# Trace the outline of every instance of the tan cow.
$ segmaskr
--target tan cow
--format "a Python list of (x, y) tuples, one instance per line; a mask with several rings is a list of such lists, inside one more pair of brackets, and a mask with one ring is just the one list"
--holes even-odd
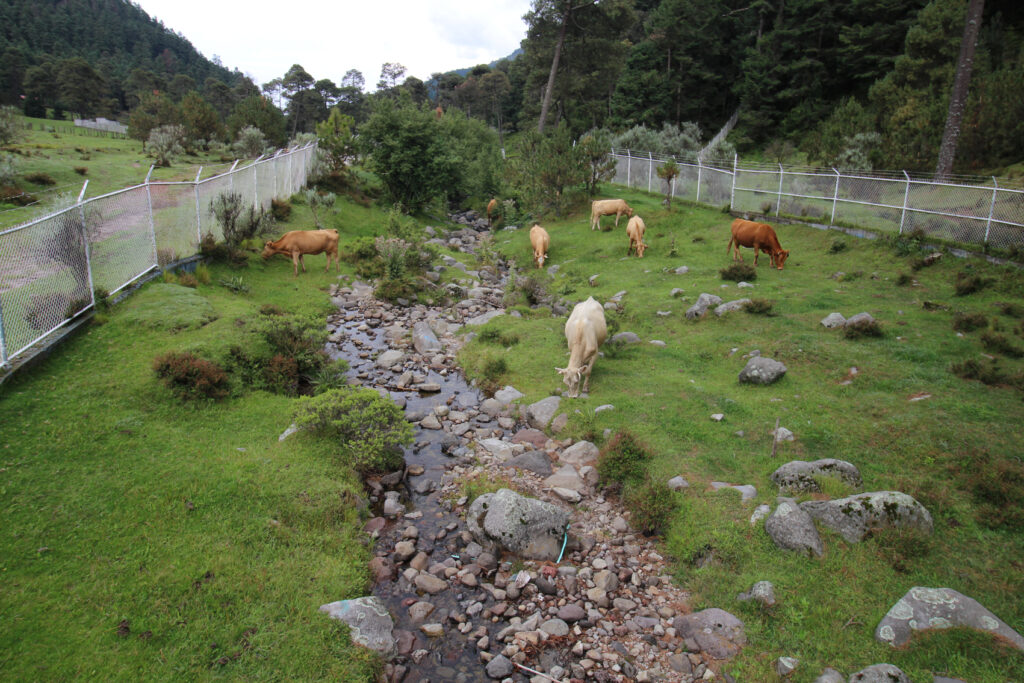
[(603, 308), (592, 296), (585, 301), (580, 303), (573, 308), (565, 327), (565, 333), (570, 353), (569, 362), (567, 368), (555, 368), (563, 377), (563, 381), (568, 387), (567, 398), (577, 398), (580, 393), (580, 380), (584, 378), (582, 390), (588, 393), (590, 375), (598, 354), (598, 349), (607, 337), (607, 330)]
[(304, 272), (306, 271), (303, 260), (304, 255), (314, 255), (326, 252), (327, 260), (324, 272), (328, 272), (331, 260), (334, 258), (336, 273), (339, 267), (338, 250), (339, 236), (337, 230), (331, 229), (304, 231), (291, 231), (286, 233), (279, 239), (275, 241), (266, 241), (262, 255), (262, 259), (267, 259), (276, 254), (282, 254), (292, 257), (295, 277), (297, 276), (300, 263)]
[(497, 198), (492, 198), (487, 205), (486, 210), (487, 221), (489, 226), (493, 224), (493, 219), (498, 213), (497, 209), (499, 205)]
[(543, 264), (547, 257), (547, 253), (550, 242), (550, 238), (548, 232), (538, 224), (534, 224), (531, 228), (529, 236), (534, 255), (534, 261), (538, 268), (542, 268)]
[(642, 258), (645, 250), (647, 247), (643, 240), (646, 227), (642, 218), (637, 215), (630, 218), (626, 229), (629, 240), (629, 247), (627, 251), (627, 257), (635, 250), (638, 257)]
[(616, 229), (620, 218), (623, 214), (631, 218), (633, 214), (633, 210), (623, 199), (610, 199), (608, 200), (596, 200), (592, 203), (591, 224), (591, 229), (596, 230), (600, 228), (600, 217), (602, 216), (615, 214), (616, 218), (615, 225)]
[(732, 222), (731, 230), (732, 234), (727, 249), (727, 254), (730, 249), (734, 249), (733, 260), (743, 261), (739, 250), (741, 246), (755, 249), (754, 264), (756, 267), (759, 252), (769, 253), (771, 264), (781, 270), (789, 254), (788, 250), (782, 249), (774, 230), (770, 225), (741, 219), (737, 219)]

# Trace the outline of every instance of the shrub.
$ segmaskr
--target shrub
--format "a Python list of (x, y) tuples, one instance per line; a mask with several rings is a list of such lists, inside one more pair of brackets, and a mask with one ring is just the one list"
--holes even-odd
[(275, 316), (284, 315), (286, 311), (278, 306), (273, 304), (262, 304), (259, 310), (259, 314), (267, 316)]
[(336, 201), (336, 194), (329, 192), (321, 192), (313, 188), (306, 190), (306, 202), (310, 209), (314, 219), (317, 228), (323, 228), (319, 212), (321, 210), (327, 212), (333, 207)]
[(665, 529), (671, 521), (672, 515), (676, 508), (675, 495), (664, 482), (658, 483), (647, 477), (642, 484), (627, 487), (623, 496), (623, 501), (631, 512), (631, 523), (633, 527), (645, 534), (649, 535), (659, 533)]
[(831, 242), (828, 252), (830, 254), (837, 254), (846, 250), (848, 246), (845, 240), (841, 239), (836, 239)]
[(88, 172), (88, 171), (87, 167), (84, 167), (80, 166), (78, 167), (74, 167), (74, 171), (81, 176), (86, 176)]
[(273, 392), (292, 396), (298, 394), (299, 382), (298, 364), (295, 359), (281, 354), (276, 354), (270, 360), (264, 369), (264, 379), (269, 390)]
[(271, 221), (265, 209), (261, 207), (254, 207), (246, 202), (239, 193), (229, 191), (218, 194), (210, 203), (210, 210), (214, 215), (221, 227), (225, 242), (232, 249), (238, 248), (244, 240), (255, 237), (266, 231)]
[(852, 324), (846, 324), (843, 328), (844, 337), (848, 339), (858, 339), (868, 337), (882, 337), (884, 334), (880, 324), (875, 320), (859, 320)]
[(983, 453), (972, 453), (971, 459), (964, 463), (962, 470), (966, 485), (976, 505), (975, 515), (979, 523), (990, 528), (1020, 529), (1024, 523), (1024, 464), (1015, 459), (1000, 459), (993, 463), (990, 455)]
[(986, 331), (981, 336), (981, 342), (983, 347), (987, 350), (994, 353), (1000, 353), (1008, 357), (1017, 358), (1024, 356), (1024, 350), (1014, 345), (1003, 335), (993, 331)]
[(773, 205), (771, 202), (763, 202), (760, 207), (762, 215), (767, 215), (772, 211)]
[(396, 280), (402, 279), (406, 275), (407, 253), (411, 246), (408, 242), (396, 237), (388, 238), (379, 236), (375, 241), (375, 248), (384, 265), (384, 274), (386, 278)]
[(337, 440), (354, 468), (363, 473), (387, 470), (401, 465), (401, 448), (413, 442), (413, 431), (402, 411), (392, 400), (381, 397), (375, 390), (362, 388), (331, 389), (317, 396), (300, 398), (295, 410), (295, 423), (301, 428), (309, 428), (320, 435)]
[(239, 275), (231, 278), (223, 278), (219, 280), (219, 284), (230, 290), (236, 294), (243, 294), (249, 292), (249, 287)]
[(192, 288), (198, 287), (199, 281), (192, 273), (183, 272), (178, 275), (178, 284)]
[(350, 263), (358, 263), (362, 261), (367, 261), (375, 259), (377, 255), (377, 250), (374, 238), (368, 237), (360, 237), (350, 243), (340, 254), (343, 259)]
[(194, 274), (199, 283), (204, 284), (210, 284), (211, 280), (209, 269), (205, 264), (199, 264), (196, 268)]
[(226, 397), (229, 391), (228, 376), (224, 370), (214, 363), (197, 357), (187, 352), (170, 352), (155, 358), (153, 367), (156, 374), (173, 393), (182, 400), (192, 400), (201, 398), (218, 399)]
[(997, 304), (998, 307), (1001, 313), (1008, 316), (1016, 318), (1024, 318), (1024, 306), (1011, 302), (1002, 302)]
[(261, 155), (268, 144), (266, 138), (263, 133), (258, 127), (251, 126), (246, 126), (239, 130), (236, 140), (232, 146), (234, 151), (242, 158), (255, 158)]
[(33, 172), (25, 175), (25, 180), (38, 185), (51, 186), (56, 184), (56, 182), (49, 174), (42, 172)]
[(957, 312), (953, 314), (952, 323), (953, 331), (964, 332), (969, 332), (981, 328), (986, 327), (988, 323), (987, 317), (983, 314), (979, 313), (969, 313)]
[(1003, 370), (997, 360), (991, 359), (986, 362), (982, 362), (975, 359), (968, 359), (960, 363), (950, 365), (950, 371), (963, 379), (971, 379), (980, 381), (986, 385), (995, 386), (1012, 386), (1024, 390), (1024, 374), (1010, 375)]
[(542, 304), (547, 298), (546, 285), (543, 276), (532, 274), (531, 275), (516, 278), (515, 283), (515, 288), (519, 290), (523, 295), (528, 305), (532, 306)]
[(275, 221), (282, 222), (286, 222), (290, 217), (292, 207), (290, 202), (286, 200), (271, 199), (271, 213)]
[(314, 375), (329, 362), (329, 358), (323, 349), (329, 333), (323, 328), (322, 321), (313, 316), (303, 316), (292, 314), (284, 315), (261, 315), (254, 322), (255, 331), (267, 342), (274, 353), (295, 359), (297, 372), (305, 377)]
[(900, 256), (908, 256), (918, 254), (923, 250), (925, 241), (925, 233), (919, 228), (908, 233), (891, 238), (891, 242), (896, 253)]
[(200, 254), (205, 258), (215, 263), (223, 263), (235, 268), (243, 267), (248, 264), (248, 259), (244, 251), (222, 242), (218, 243), (211, 233), (206, 233), (200, 242), (199, 249)]
[(955, 291), (957, 296), (963, 296), (980, 291), (990, 284), (989, 280), (980, 276), (966, 273), (961, 271), (957, 273), (955, 285)]
[(749, 282), (755, 280), (757, 276), (756, 268), (753, 265), (741, 262), (735, 262), (729, 266), (720, 270), (720, 275), (723, 280), (740, 281), (745, 281)]
[(647, 464), (652, 457), (650, 450), (631, 433), (627, 431), (622, 431), (615, 434), (601, 450), (597, 462), (597, 468), (601, 485), (612, 490), (621, 490), (623, 486), (637, 484), (645, 480)]
[(349, 368), (348, 363), (343, 359), (338, 359), (324, 366), (313, 376), (308, 379), (314, 394), (320, 394), (330, 390), (344, 388), (348, 385), (346, 373)]
[(897, 277), (895, 283), (898, 286), (905, 286), (910, 285), (913, 281), (913, 277), (906, 273), (900, 273)]
[(12, 187), (17, 173), (17, 162), (14, 155), (6, 153), (0, 153), (0, 197), (3, 197), (3, 201), (6, 202), (12, 201), (8, 198), (20, 191)]
[(505, 334), (496, 328), (488, 328), (480, 332), (477, 338), (480, 342), (498, 345), (504, 347), (508, 347), (519, 343), (520, 339), (516, 334)]
[(751, 301), (747, 302), (743, 305), (743, 309), (748, 313), (758, 315), (772, 315), (773, 302), (765, 299), (752, 299)]
[(96, 311), (101, 312), (107, 311), (110, 307), (111, 303), (109, 299), (110, 295), (109, 291), (103, 288), (98, 287), (94, 289), (93, 298)]
[(163, 125), (151, 130), (146, 145), (151, 155), (155, 157), (157, 166), (165, 167), (170, 166), (174, 158), (184, 153), (183, 144), (187, 133), (182, 125)]
[(8, 145), (17, 140), (22, 130), (22, 126), (19, 115), (20, 113), (16, 107), (11, 105), (0, 106), (0, 145)]

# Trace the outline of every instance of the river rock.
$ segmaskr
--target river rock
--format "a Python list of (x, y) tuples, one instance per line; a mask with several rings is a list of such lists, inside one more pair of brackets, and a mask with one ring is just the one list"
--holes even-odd
[(527, 470), (544, 477), (548, 476), (552, 474), (551, 460), (545, 452), (536, 450), (531, 450), (502, 463), (502, 467), (510, 467)]
[(414, 583), (417, 588), (432, 595), (439, 593), (449, 587), (447, 582), (429, 573), (422, 572), (414, 578)]
[(1024, 650), (1024, 638), (978, 602), (950, 588), (913, 587), (893, 606), (881, 621), (875, 631), (875, 639), (895, 647), (901, 647), (910, 640), (914, 632), (955, 627), (967, 627), (991, 633), (1020, 650)]
[(568, 448), (564, 449), (558, 457), (561, 462), (570, 464), (578, 468), (596, 463), (599, 453), (597, 446), (588, 441), (579, 441)]
[(488, 438), (479, 442), (479, 445), (488, 451), (499, 462), (504, 462), (513, 457), (513, 448), (511, 444), (501, 439), (495, 438)]
[(505, 314), (504, 309), (496, 309), (471, 318), (464, 321), (465, 325), (470, 326), (479, 326), (485, 324), (494, 318)]
[(667, 482), (667, 485), (671, 491), (680, 491), (689, 487), (690, 486), (687, 480), (681, 476), (677, 476), (672, 478)]
[(707, 293), (701, 293), (694, 305), (689, 308), (685, 314), (687, 319), (693, 320), (703, 317), (707, 310), (712, 306), (717, 306), (723, 303), (722, 298), (716, 295), (712, 295)]
[(492, 417), (496, 417), (500, 415), (504, 407), (500, 401), (492, 398), (487, 398), (480, 405), (480, 410), (484, 413)]
[(435, 606), (429, 602), (423, 601), (418, 601), (409, 607), (408, 611), (410, 618), (414, 623), (423, 621), (435, 610)]
[(545, 479), (544, 484), (546, 487), (568, 489), (580, 493), (586, 492), (586, 485), (575, 469), (572, 465), (566, 464), (549, 477)]
[(550, 396), (546, 398), (529, 405), (526, 410), (526, 418), (529, 425), (539, 430), (544, 430), (557, 412), (560, 404), (560, 397), (556, 396)]
[(824, 547), (811, 516), (793, 501), (789, 500), (783, 500), (765, 522), (765, 529), (776, 545), (782, 549), (802, 552), (809, 551), (820, 557), (823, 555)]
[(911, 683), (910, 679), (904, 672), (894, 665), (883, 663), (873, 665), (851, 675), (848, 683)]
[(510, 440), (514, 443), (520, 443), (527, 444), (535, 449), (539, 450), (544, 448), (549, 438), (544, 432), (533, 428), (525, 428), (518, 430)]
[(383, 602), (375, 596), (369, 596), (322, 605), (318, 610), (322, 613), (326, 613), (329, 617), (343, 621), (349, 626), (352, 642), (376, 651), (389, 660), (395, 653), (396, 644), (393, 635), (393, 620)]
[(424, 321), (419, 321), (414, 325), (412, 337), (414, 346), (419, 353), (423, 355), (434, 354), (443, 349), (442, 345), (428, 323)]
[(586, 613), (584, 609), (576, 604), (571, 603), (559, 608), (557, 615), (558, 619), (568, 622), (576, 622), (586, 618)]
[(554, 560), (559, 556), (567, 524), (570, 518), (569, 512), (553, 504), (523, 496), (509, 489), (501, 489), (496, 492), (481, 495), (471, 504), (466, 516), (467, 528), (475, 539), (488, 550), (503, 549), (527, 559)]
[(930, 534), (934, 528), (931, 514), (914, 498), (904, 493), (892, 491), (882, 491), (860, 494), (830, 501), (806, 501), (799, 507), (817, 521), (840, 533), (848, 543), (860, 542), (872, 529), (886, 527), (911, 528)]
[(781, 466), (770, 477), (772, 481), (782, 489), (794, 492), (820, 492), (820, 487), (813, 477), (820, 476), (826, 476), (840, 479), (853, 487), (859, 488), (863, 483), (858, 469), (852, 464), (846, 461), (829, 458), (812, 461), (792, 461)]
[(376, 360), (376, 366), (383, 368), (390, 368), (404, 361), (405, 355), (402, 351), (394, 350), (389, 350), (380, 354)]
[(554, 618), (546, 621), (540, 625), (540, 629), (552, 636), (566, 636), (569, 632), (569, 628), (566, 622), (559, 618)]
[(737, 654), (746, 642), (743, 623), (732, 614), (717, 608), (710, 608), (702, 611), (674, 619), (673, 626), (681, 638), (694, 640), (701, 651), (716, 659), (727, 659)]
[(826, 668), (814, 681), (813, 683), (847, 683), (847, 678), (833, 668)]
[(492, 659), (487, 665), (485, 669), (488, 677), (492, 679), (503, 679), (512, 674), (514, 669), (512, 662), (503, 655), (499, 654)]
[(507, 405), (514, 401), (524, 397), (524, 394), (520, 392), (510, 385), (494, 393), (494, 398), (504, 405)]
[(766, 385), (771, 384), (782, 378), (785, 374), (787, 370), (786, 365), (772, 359), (760, 356), (757, 356), (750, 359), (739, 375), (739, 382), (746, 383)]

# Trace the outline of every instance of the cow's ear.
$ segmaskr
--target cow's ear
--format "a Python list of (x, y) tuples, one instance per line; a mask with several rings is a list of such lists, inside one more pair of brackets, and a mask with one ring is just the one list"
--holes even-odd
[(265, 246), (270, 246), (272, 243), (273, 242), (268, 240), (265, 244)]
[(555, 367), (555, 370), (560, 374), (565, 375), (567, 372), (568, 368), (559, 368)]

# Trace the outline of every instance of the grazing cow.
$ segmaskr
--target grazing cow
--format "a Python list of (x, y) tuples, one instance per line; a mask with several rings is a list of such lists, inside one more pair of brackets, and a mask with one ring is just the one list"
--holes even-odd
[(734, 249), (733, 260), (743, 260), (739, 250), (740, 246), (754, 248), (754, 264), (756, 267), (759, 252), (769, 253), (771, 264), (781, 270), (789, 254), (788, 250), (782, 249), (774, 230), (770, 225), (750, 221), (742, 219), (737, 219), (732, 222), (731, 230), (732, 234), (727, 249), (727, 254), (730, 249)]
[(627, 257), (635, 250), (638, 255), (641, 259), (647, 246), (643, 240), (646, 227), (642, 218), (637, 215), (630, 218), (626, 229), (629, 240), (629, 247), (627, 251)]
[(543, 267), (543, 264), (547, 257), (547, 253), (550, 242), (550, 238), (548, 232), (538, 224), (534, 224), (531, 228), (529, 236), (534, 255), (534, 260), (538, 268)]
[(590, 375), (598, 354), (598, 349), (607, 337), (607, 330), (603, 308), (592, 296), (574, 307), (565, 327), (565, 334), (570, 352), (570, 358), (567, 368), (555, 368), (563, 377), (563, 381), (568, 387), (568, 398), (577, 398), (580, 393), (580, 381), (585, 377), (582, 388), (584, 392), (588, 392)]
[(492, 220), (495, 215), (497, 215), (498, 201), (496, 198), (492, 198), (487, 205), (486, 210), (487, 221), (489, 226), (494, 222)]
[(294, 275), (297, 276), (300, 263), (304, 272), (306, 271), (303, 260), (303, 255), (314, 255), (326, 252), (327, 260), (324, 272), (328, 272), (331, 260), (333, 257), (337, 273), (339, 267), (338, 250), (338, 242), (339, 238), (337, 230), (331, 229), (305, 231), (291, 231), (286, 233), (279, 239), (275, 241), (266, 241), (262, 255), (262, 259), (267, 259), (276, 254), (283, 254), (291, 257), (293, 261)]
[(592, 203), (591, 224), (591, 229), (596, 230), (600, 228), (600, 216), (616, 214), (615, 228), (618, 224), (619, 218), (624, 214), (628, 217), (632, 217), (633, 213), (633, 209), (623, 200), (619, 199), (610, 199), (608, 200), (597, 200)]

